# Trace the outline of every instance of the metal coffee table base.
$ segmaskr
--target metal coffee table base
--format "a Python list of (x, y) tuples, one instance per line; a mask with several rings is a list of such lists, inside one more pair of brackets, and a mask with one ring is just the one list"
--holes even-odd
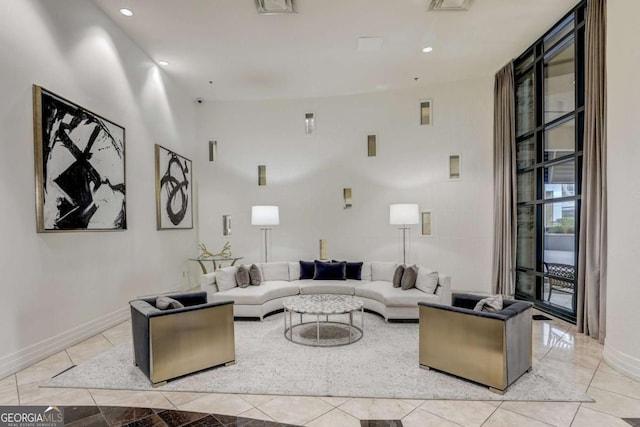
[[(361, 312), (361, 327), (353, 325), (353, 312), (348, 313), (349, 317), (349, 322), (329, 321), (329, 315), (322, 315), (325, 319), (321, 321), (321, 314), (316, 316), (316, 321), (306, 322), (302, 322), (302, 313), (294, 313), (300, 316), (300, 323), (293, 325), (293, 316), (294, 312), (285, 308), (284, 315), (284, 335), (287, 340), (297, 344), (315, 347), (335, 347), (348, 345), (356, 342), (363, 338), (363, 326), (364, 312), (362, 307)], [(336, 343), (322, 343), (320, 336), (320, 328), (328, 325), (336, 325), (344, 327), (348, 327), (349, 336), (347, 342), (335, 344)], [(295, 340), (293, 334), (293, 329), (303, 326), (316, 324), (316, 340), (315, 344)], [(352, 338), (354, 330), (358, 337)], [(289, 321), (287, 326), (287, 317)]]

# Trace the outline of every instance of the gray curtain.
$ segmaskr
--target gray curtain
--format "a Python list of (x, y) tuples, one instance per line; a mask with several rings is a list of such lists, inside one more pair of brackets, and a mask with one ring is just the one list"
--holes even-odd
[(492, 293), (512, 296), (514, 293), (514, 280), (516, 232), (516, 185), (515, 162), (515, 104), (514, 71), (513, 63), (509, 63), (496, 73), (494, 91), (494, 234), (492, 280)]
[(605, 334), (607, 227), (606, 156), (606, 78), (605, 45), (606, 0), (590, 0), (587, 7), (585, 35), (585, 111), (582, 186), (582, 199), (580, 221), (580, 238), (578, 264), (578, 296), (577, 317), (578, 331), (589, 335), (604, 343)]

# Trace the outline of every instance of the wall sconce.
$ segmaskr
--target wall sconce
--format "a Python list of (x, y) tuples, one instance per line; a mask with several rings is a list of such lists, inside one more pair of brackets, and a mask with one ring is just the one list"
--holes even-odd
[(461, 156), (457, 154), (449, 156), (449, 179), (456, 180), (460, 179), (461, 175)]
[(368, 156), (371, 157), (375, 157), (377, 149), (376, 145), (377, 137), (375, 134), (371, 134), (367, 136), (367, 144)]
[(344, 188), (343, 191), (344, 209), (347, 209), (352, 207), (352, 189), (350, 188)]
[(314, 113), (305, 113), (305, 134), (307, 135), (311, 135), (314, 133), (315, 127), (315, 120)]
[(230, 236), (231, 234), (231, 215), (224, 215), (222, 216), (223, 230), (223, 236)]
[(432, 234), (432, 213), (430, 212), (422, 212), (421, 216), (422, 224), (422, 235), (425, 236), (431, 236)]
[(425, 100), (420, 102), (420, 125), (432, 125), (432, 100)]
[(320, 260), (327, 260), (328, 258), (328, 254), (327, 241), (324, 239), (320, 239), (319, 242), (319, 252)]
[(209, 141), (209, 160), (210, 162), (214, 162), (217, 158), (217, 141)]

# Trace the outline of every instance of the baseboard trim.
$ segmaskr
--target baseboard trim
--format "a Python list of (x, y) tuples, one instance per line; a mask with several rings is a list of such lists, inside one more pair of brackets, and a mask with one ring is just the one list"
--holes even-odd
[(129, 315), (129, 307), (127, 306), (113, 312), (35, 344), (0, 358), (0, 379), (4, 378), (65, 349), (106, 330), (128, 319)]
[(603, 354), (604, 361), (612, 368), (626, 376), (637, 381), (640, 381), (640, 359), (631, 356), (612, 347), (605, 341), (605, 344)]

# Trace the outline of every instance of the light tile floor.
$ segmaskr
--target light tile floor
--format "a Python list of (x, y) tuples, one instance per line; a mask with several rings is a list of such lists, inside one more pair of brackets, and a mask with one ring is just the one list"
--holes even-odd
[(574, 326), (559, 320), (554, 319), (547, 321), (534, 321), (533, 339), (535, 363), (543, 365), (588, 394), (596, 402), (592, 403), (558, 402), (528, 402), (374, 399), (331, 397), (312, 397), (172, 392), (153, 391), (149, 392), (61, 388), (57, 389), (38, 387), (51, 377), (113, 346), (131, 340), (130, 323), (125, 322), (54, 355), (0, 381), (0, 405), (96, 405), (148, 407), (208, 412), (311, 426), (360, 426), (359, 419), (401, 419), (405, 427), (435, 426), (630, 426), (621, 418), (640, 418), (640, 383), (623, 376), (606, 365), (602, 359), (602, 347), (597, 341), (576, 332)]

